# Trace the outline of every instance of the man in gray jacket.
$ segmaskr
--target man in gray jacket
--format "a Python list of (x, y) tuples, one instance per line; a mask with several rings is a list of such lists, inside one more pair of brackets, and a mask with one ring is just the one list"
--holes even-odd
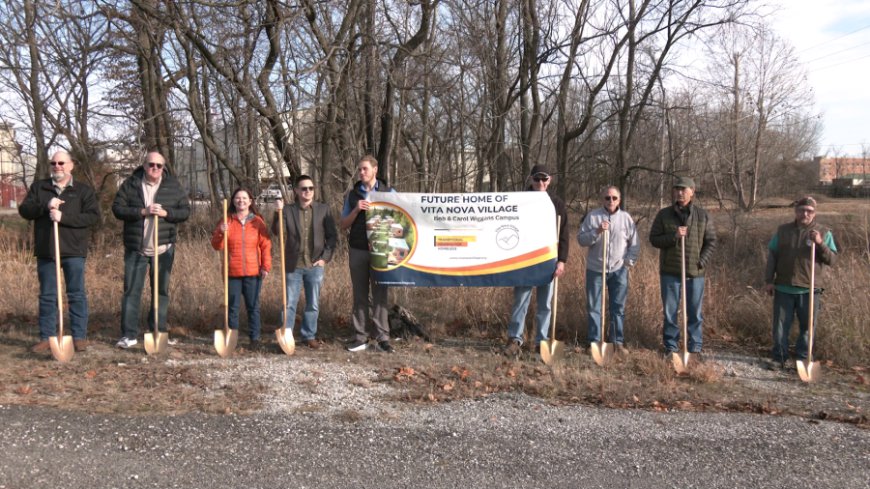
[[(621, 193), (616, 186), (607, 186), (602, 193), (602, 207), (590, 211), (581, 224), (577, 237), (579, 245), (589, 248), (586, 264), (586, 288), (588, 325), (587, 334), (587, 343), (601, 342), (602, 320), (601, 302), (602, 284), (602, 274), (606, 269), (606, 284), (609, 301), (609, 328), (607, 337), (616, 347), (617, 353), (627, 353), (624, 343), (624, 309), (628, 288), (628, 268), (633, 267), (637, 260), (640, 248), (634, 222), (629, 214), (620, 208)], [(603, 264), (604, 233), (609, 232), (607, 252), (607, 263)]]
[(337, 229), (328, 205), (314, 201), (315, 188), (312, 178), (306, 175), (300, 175), (296, 180), (294, 188), (296, 202), (285, 207), (282, 198), (276, 201), (276, 214), (272, 226), (273, 233), (278, 234), (278, 225), (277, 212), (283, 212), (285, 240), (285, 268), (287, 283), (287, 309), (285, 313), (285, 327), (292, 329), (295, 323), (296, 308), (302, 288), (305, 288), (305, 309), (300, 330), (301, 343), (315, 350), (321, 346), (321, 342), (316, 337), (319, 308), (319, 294), (324, 275), (324, 267), (331, 259), (337, 240)]

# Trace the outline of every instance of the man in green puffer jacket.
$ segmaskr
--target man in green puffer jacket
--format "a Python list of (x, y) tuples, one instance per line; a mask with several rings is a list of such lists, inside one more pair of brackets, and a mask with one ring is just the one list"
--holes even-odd
[(672, 192), (674, 204), (658, 211), (650, 230), (650, 243), (660, 250), (660, 280), (664, 319), (663, 342), (666, 355), (679, 351), (680, 331), (677, 322), (681, 291), (681, 238), (685, 238), (686, 301), (688, 338), (688, 352), (698, 354), (702, 351), (702, 328), (703, 322), (702, 307), (705, 282), (705, 270), (716, 246), (716, 235), (712, 220), (704, 209), (693, 201), (695, 185), (691, 178), (679, 177), (674, 184)]

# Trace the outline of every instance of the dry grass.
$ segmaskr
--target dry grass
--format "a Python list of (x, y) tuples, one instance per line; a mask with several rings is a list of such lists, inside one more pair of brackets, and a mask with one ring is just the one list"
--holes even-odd
[[(415, 402), (441, 402), (507, 391), (520, 391), (556, 402), (578, 402), (619, 407), (776, 411), (776, 402), (747, 389), (724, 374), (714, 363), (701, 365), (687, 377), (677, 377), (658, 354), (661, 341), (661, 313), (656, 252), (646, 241), (648, 220), (641, 222), (642, 255), (632, 272), (626, 315), (626, 337), (633, 355), (603, 370), (573, 347), (585, 338), (585, 253), (573, 243), (567, 272), (559, 287), (558, 333), (570, 348), (564, 362), (553, 368), (540, 364), (528, 353), (517, 360), (494, 354), (503, 342), (513, 294), (509, 288), (402, 288), (391, 291), (391, 301), (408, 307), (424, 322), (438, 347), (416, 341), (406, 342), (398, 356), (366, 355), (352, 360), (379, 370), (380, 380), (400, 386), (403, 400)], [(96, 355), (77, 356), (71, 365), (49, 364), (23, 351), (35, 340), (38, 286), (28, 235), (17, 217), (0, 220), (0, 279), (6, 286), (0, 298), (0, 401), (61, 406), (75, 403), (86, 409), (107, 412), (174, 412), (193, 409), (216, 413), (257, 408), (256, 397), (267, 387), (255, 384), (211, 390), (203, 371), (159, 361), (128, 366), (131, 357), (105, 347)], [(714, 212), (721, 242), (708, 278), (705, 299), (705, 346), (712, 350), (739, 350), (763, 357), (770, 344), (771, 299), (761, 293), (766, 242), (777, 226), (792, 217), (789, 209), (769, 209), (733, 220), (725, 212)], [(841, 253), (823, 300), (817, 339), (818, 353), (829, 368), (870, 366), (870, 277), (867, 216), (870, 204), (849, 201), (823, 203), (817, 218), (832, 227)], [(199, 221), (183, 226), (171, 281), (169, 319), (173, 334), (201, 338), (222, 325), (222, 294), (218, 255), (207, 243), (213, 219), (200, 214)], [(87, 261), (91, 337), (110, 342), (118, 337), (124, 254), (117, 236), (104, 236)], [(347, 360), (339, 352), (339, 341), (350, 333), (348, 321), (351, 297), (345, 251), (341, 248), (328, 268), (321, 298), (320, 336), (327, 341), (327, 349), (317, 354), (326, 362)], [(278, 327), (281, 303), (279, 274), (273, 273), (264, 284), (262, 302), (264, 335)], [(212, 354), (204, 341), (201, 346), (181, 349), (183, 359)], [(372, 384), (366, 379), (350, 379), (350, 384), (363, 388)], [(342, 415), (352, 422), (360, 414), (350, 410)], [(143, 310), (149, 303), (148, 291), (143, 295)], [(159, 389), (166, 384), (178, 385), (179, 389)]]

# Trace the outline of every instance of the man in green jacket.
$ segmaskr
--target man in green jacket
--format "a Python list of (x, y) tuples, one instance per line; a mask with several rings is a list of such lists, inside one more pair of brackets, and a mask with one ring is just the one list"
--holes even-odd
[(659, 210), (652, 225), (649, 238), (652, 245), (660, 250), (660, 281), (664, 320), (663, 333), (663, 342), (666, 355), (679, 351), (680, 331), (677, 322), (681, 291), (681, 239), (685, 237), (686, 305), (687, 310), (688, 352), (698, 354), (702, 349), (702, 307), (705, 282), (705, 270), (716, 246), (716, 235), (712, 220), (704, 209), (693, 202), (695, 183), (690, 177), (678, 177), (672, 189), (674, 204)]
[(813, 197), (805, 196), (795, 201), (795, 221), (781, 225), (768, 244), (768, 256), (765, 274), (765, 291), (774, 296), (773, 313), (773, 330), (772, 366), (784, 367), (789, 358), (789, 333), (795, 312), (798, 317), (800, 331), (795, 348), (797, 359), (806, 360), (808, 355), (809, 294), (810, 278), (814, 268), (811, 259), (811, 244), (816, 243), (815, 261), (819, 265), (815, 272), (814, 295), (814, 311), (819, 308), (825, 269), (835, 262), (837, 250), (831, 231), (814, 220), (817, 203)]

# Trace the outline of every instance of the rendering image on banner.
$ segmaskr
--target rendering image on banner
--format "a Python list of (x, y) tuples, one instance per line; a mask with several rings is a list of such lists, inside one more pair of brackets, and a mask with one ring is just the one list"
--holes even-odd
[(371, 206), (367, 212), (366, 226), (370, 250), (371, 266), (374, 270), (383, 271), (394, 269), (408, 260), (413, 253), (417, 234), (413, 219), (401, 208), (387, 203), (378, 203)]

